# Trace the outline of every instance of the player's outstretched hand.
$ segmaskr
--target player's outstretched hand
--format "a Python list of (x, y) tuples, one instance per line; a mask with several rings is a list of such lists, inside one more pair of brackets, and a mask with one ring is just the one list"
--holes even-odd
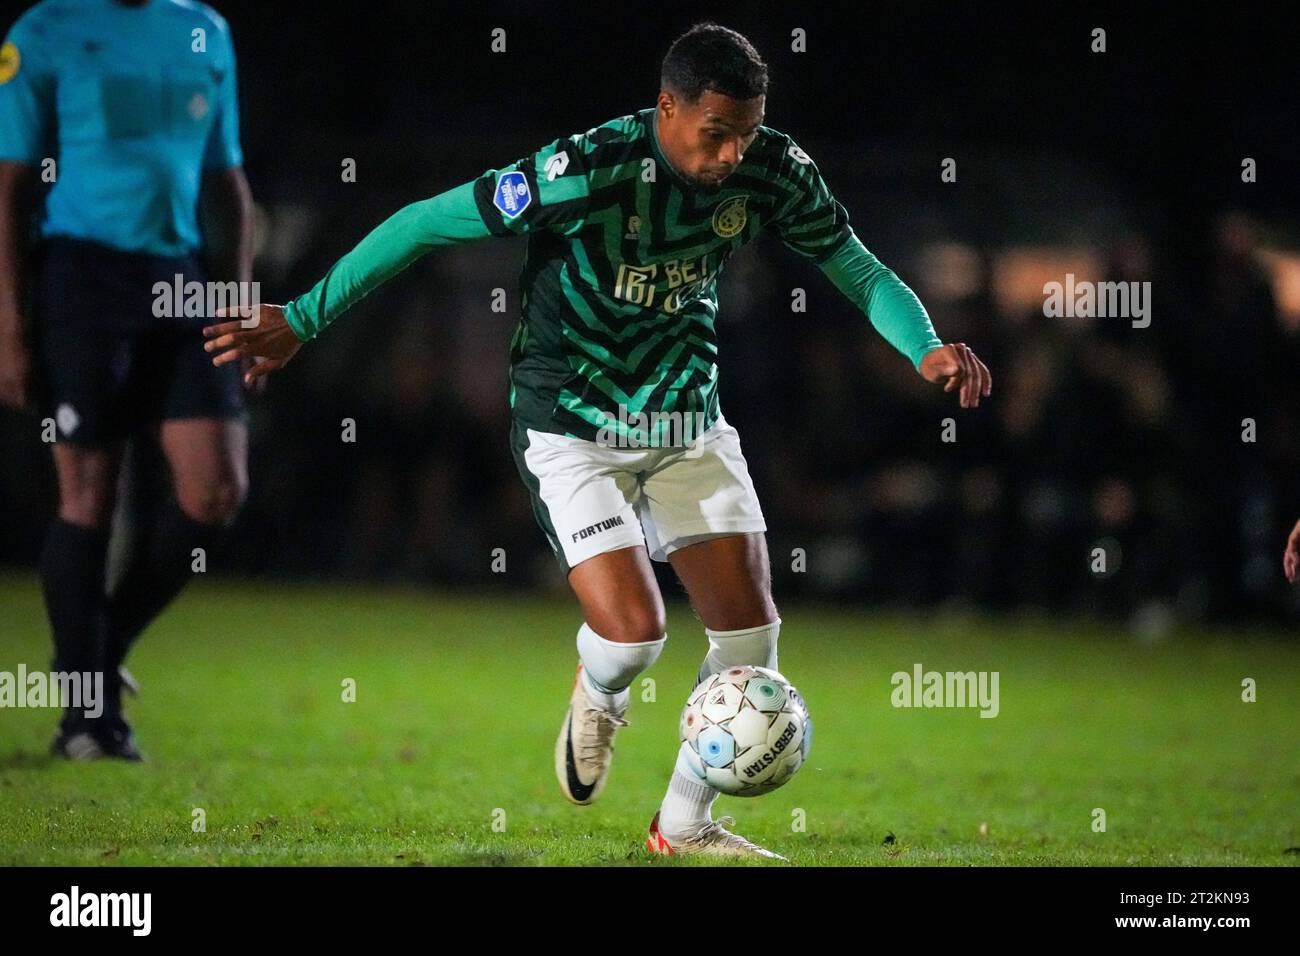
[(991, 396), (992, 380), (991, 373), (981, 360), (963, 343), (953, 343), (932, 350), (924, 355), (919, 368), (920, 374), (928, 381), (934, 383), (944, 383), (944, 392), (960, 389), (960, 407), (965, 408), (977, 408), (981, 399)]
[(1288, 537), (1283, 559), (1284, 572), (1288, 582), (1295, 584), (1300, 577), (1300, 521), (1298, 521)]
[(243, 376), (246, 385), (263, 376), (282, 367), (297, 353), (302, 343), (285, 319), (282, 306), (270, 304), (261, 304), (248, 307), (232, 307), (216, 311), (216, 318), (239, 317), (234, 321), (206, 326), (202, 332), (208, 340), (204, 347), (206, 351), (214, 353), (213, 364), (218, 366), (241, 359), (253, 361)]

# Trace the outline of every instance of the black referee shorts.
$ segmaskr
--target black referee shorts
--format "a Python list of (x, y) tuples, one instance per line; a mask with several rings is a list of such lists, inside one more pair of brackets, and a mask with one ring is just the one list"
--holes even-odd
[(56, 237), (47, 240), (37, 255), (34, 328), (39, 371), (38, 390), (41, 414), (55, 419), (59, 441), (85, 445), (118, 443), (142, 427), (170, 419), (195, 418), (243, 419), (246, 415), (239, 362), (215, 368), (203, 346), (202, 327), (212, 320), (202, 317), (155, 317), (155, 284), (162, 281), (171, 287), (180, 273), (183, 282), (207, 280), (197, 257), (171, 258), (124, 252), (90, 241)]

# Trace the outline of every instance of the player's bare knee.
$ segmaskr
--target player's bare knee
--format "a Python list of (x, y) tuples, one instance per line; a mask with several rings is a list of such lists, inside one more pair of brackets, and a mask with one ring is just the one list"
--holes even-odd
[(742, 600), (743, 604), (752, 610), (754, 614), (766, 617), (770, 620), (775, 620), (777, 615), (772, 593), (770, 578), (770, 573), (760, 573), (752, 576), (748, 588), (744, 588)]
[(182, 511), (191, 519), (202, 524), (226, 526), (232, 522), (245, 501), (247, 494), (247, 480), (230, 474), (210, 483), (189, 485), (177, 488), (177, 500)]
[(116, 501), (116, 488), (111, 476), (82, 474), (71, 478), (67, 476), (60, 482), (59, 501), (59, 517), (66, 522), (89, 528), (103, 528), (109, 525)]
[(695, 596), (695, 611), (706, 627), (726, 631), (758, 627), (778, 621), (778, 613), (770, 591), (767, 587), (739, 588), (728, 591), (718, 590)]
[(85, 528), (100, 529), (108, 527), (115, 504), (115, 498), (111, 488), (97, 488), (87, 486), (70, 492), (66, 490), (61, 492), (58, 510), (59, 517), (62, 521)]
[(54, 457), (58, 483), (58, 513), (61, 520), (87, 528), (103, 528), (109, 525), (116, 502), (117, 466), (117, 450), (63, 446), (55, 446)]
[(766, 603), (758, 602), (742, 602), (715, 611), (707, 617), (701, 616), (707, 626), (717, 630), (739, 630), (757, 627), (773, 623), (779, 619), (774, 603), (769, 599)]
[(745, 615), (755, 619), (753, 624), (744, 626), (757, 626), (775, 622), (779, 617), (771, 591), (770, 574), (765, 572), (754, 582), (755, 589), (746, 602)]
[(662, 607), (644, 606), (635, 608), (622, 607), (617, 613), (606, 615), (602, 623), (603, 630), (593, 623), (592, 628), (607, 640), (619, 643), (643, 643), (658, 640), (664, 636), (666, 629), (666, 617)]

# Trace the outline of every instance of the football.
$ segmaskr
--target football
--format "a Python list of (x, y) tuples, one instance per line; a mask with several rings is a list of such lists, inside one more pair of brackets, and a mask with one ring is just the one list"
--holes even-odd
[(807, 759), (813, 726), (801, 695), (782, 675), (768, 668), (739, 665), (713, 675), (697, 686), (689, 697), (680, 720), (681, 750), (697, 774), (721, 792), (737, 796), (759, 796), (774, 790), (789, 781)]

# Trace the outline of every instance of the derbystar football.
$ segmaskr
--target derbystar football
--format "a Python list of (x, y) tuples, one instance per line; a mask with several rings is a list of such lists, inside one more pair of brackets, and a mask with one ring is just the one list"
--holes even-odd
[(683, 752), (697, 774), (721, 792), (738, 796), (759, 796), (784, 785), (806, 761), (811, 741), (812, 723), (800, 693), (779, 673), (763, 667), (737, 666), (713, 675), (697, 686), (688, 699), (679, 723)]

